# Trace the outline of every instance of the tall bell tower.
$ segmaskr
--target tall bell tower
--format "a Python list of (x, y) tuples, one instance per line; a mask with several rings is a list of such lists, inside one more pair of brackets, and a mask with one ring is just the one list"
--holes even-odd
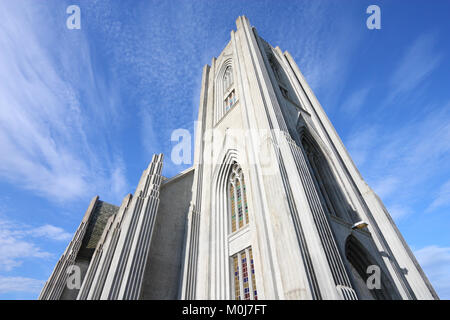
[(236, 20), (237, 29), (231, 32), (231, 39), (220, 55), (204, 67), (196, 140), (192, 199), (188, 214), (180, 297), (186, 299), (433, 299), (438, 297), (380, 199), (364, 181), (323, 109), (290, 54), (270, 45), (259, 36), (246, 17), (242, 16)]

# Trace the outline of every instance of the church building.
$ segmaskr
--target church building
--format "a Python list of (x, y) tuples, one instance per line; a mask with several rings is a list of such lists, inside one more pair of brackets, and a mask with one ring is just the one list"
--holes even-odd
[[(365, 182), (319, 102), (290, 54), (267, 43), (244, 16), (239, 16), (226, 48), (203, 69), (193, 166), (171, 178), (161, 176), (164, 159), (162, 154), (155, 155), (141, 178), (134, 194), (126, 195), (119, 207), (102, 201), (97, 196), (93, 198), (72, 240), (58, 262), (41, 292), (39, 299), (223, 299), (249, 300), (263, 299), (332, 300), (384, 299), (438, 299), (437, 295), (381, 200)], [(79, 286), (69, 285), (78, 269)]]

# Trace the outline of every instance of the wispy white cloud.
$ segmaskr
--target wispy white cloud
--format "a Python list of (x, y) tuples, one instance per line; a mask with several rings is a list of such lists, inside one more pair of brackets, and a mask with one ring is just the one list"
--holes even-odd
[(40, 247), (37, 243), (38, 240), (41, 244), (44, 239), (45, 240), (66, 242), (72, 238), (72, 234), (59, 227), (50, 224), (46, 224), (41, 226), (33, 226), (4, 218), (0, 218), (0, 271), (10, 271), (19, 266), (26, 260), (38, 258), (43, 259), (52, 257), (53, 255)]
[[(111, 6), (108, 2), (97, 1), (87, 3), (82, 6), (88, 13), (88, 21), (102, 21), (96, 28), (96, 32), (107, 41), (103, 43), (111, 71), (131, 88), (126, 93), (134, 108), (126, 112), (134, 112), (133, 127), (139, 134), (139, 140), (135, 141), (143, 151), (141, 156), (149, 162), (153, 153), (162, 152), (170, 154), (171, 140), (170, 142), (171, 130), (178, 128), (191, 128), (198, 106), (193, 100), (198, 101), (203, 61), (209, 63), (212, 56), (217, 55), (222, 48), (214, 48), (214, 44), (206, 45), (205, 40), (210, 30), (207, 24), (210, 17), (197, 14), (208, 4), (204, 2), (180, 2), (176, 5), (160, 2), (136, 2), (136, 9), (139, 14), (134, 11), (122, 10), (120, 5)], [(170, 166), (170, 158), (166, 157), (164, 171)], [(160, 10), (165, 12), (164, 24), (161, 21)], [(134, 22), (129, 24), (119, 22), (128, 19)], [(177, 174), (183, 168), (173, 168)], [(120, 12), (120, 20), (116, 19)], [(206, 56), (207, 60), (202, 59)]]
[(47, 258), (52, 255), (48, 252), (44, 251), (35, 244), (35, 243), (24, 238), (26, 232), (18, 228), (8, 221), (0, 220), (0, 271), (10, 271), (16, 267), (20, 266), (25, 259), (40, 258)]
[(71, 239), (73, 235), (65, 231), (61, 228), (51, 225), (47, 224), (27, 231), (27, 233), (34, 237), (43, 237), (59, 241), (66, 241)]
[(116, 165), (112, 170), (111, 181), (111, 193), (119, 199), (123, 197), (124, 196), (124, 192), (128, 189), (128, 184), (127, 182), (125, 165), (122, 160), (121, 162)]
[(410, 214), (411, 214), (412, 210), (409, 208), (403, 205), (397, 204), (393, 204), (395, 205), (390, 205), (388, 208), (388, 210), (392, 218), (397, 221)]
[(320, 96), (320, 100), (323, 106), (328, 110), (339, 107), (336, 102), (346, 84), (346, 80), (351, 72), (352, 58), (360, 43), (364, 29), (358, 24), (354, 24), (359, 20), (354, 18), (358, 13), (352, 10), (343, 10), (339, 3), (324, 1), (306, 1), (287, 4), (285, 8), (287, 12), (291, 11), (295, 14), (295, 18), (302, 22), (301, 30), (296, 26), (289, 28), (280, 28), (279, 40), (283, 49), (289, 50), (316, 94)]
[(379, 196), (384, 199), (388, 198), (392, 193), (394, 193), (399, 186), (400, 182), (398, 178), (394, 176), (385, 176), (376, 181), (376, 182), (372, 187), (377, 194)]
[[(444, 169), (449, 169), (447, 164), (450, 159), (450, 122), (449, 103), (442, 105), (424, 105), (419, 111), (412, 114), (403, 116), (395, 125), (374, 121), (352, 129), (345, 140), (350, 153), (359, 167), (364, 171), (369, 173), (367, 177), (376, 192), (385, 200), (397, 201), (389, 205), (398, 213), (394, 216), (399, 218), (407, 215), (412, 210), (407, 210), (400, 204), (406, 199), (414, 201), (423, 196), (423, 192), (417, 197), (416, 190), (424, 190), (423, 184)], [(418, 87), (423, 85), (428, 76), (437, 68), (442, 60), (442, 53), (437, 49), (438, 39), (436, 34), (427, 33), (419, 36), (401, 55), (387, 85), (387, 100), (379, 105), (375, 105), (367, 100), (368, 88), (375, 87), (373, 84), (350, 95), (342, 106), (343, 111), (348, 106), (353, 110), (364, 101), (373, 107), (379, 108), (381, 115), (388, 113), (384, 107), (398, 98), (405, 98), (417, 91)], [(432, 190), (426, 190), (428, 195)], [(441, 201), (436, 198), (437, 204)]]
[[(426, 184), (450, 169), (450, 110), (447, 106), (439, 108), (433, 108), (433, 112), (425, 113), (417, 117), (411, 117), (386, 131), (381, 124), (373, 124), (361, 129), (354, 129), (350, 135), (344, 140), (352, 157), (359, 168), (366, 173), (365, 177), (373, 188), (387, 204), (398, 212), (404, 212), (395, 216), (404, 218), (407, 211), (412, 214), (413, 210), (402, 209), (402, 203), (408, 203), (412, 209), (415, 203), (420, 200), (429, 201), (434, 189), (433, 185)], [(448, 185), (444, 184), (438, 192), (436, 197), (430, 205), (429, 210), (448, 203)]]
[(348, 150), (357, 166), (362, 166), (365, 162), (373, 145), (372, 144), (376, 141), (377, 135), (377, 128), (374, 126), (370, 127), (360, 128), (354, 130), (346, 140), (346, 145)]
[[(27, 189), (53, 201), (63, 201), (75, 199), (101, 191), (110, 192), (106, 186), (112, 185), (113, 195), (126, 193), (122, 189), (127, 185), (123, 173), (125, 169), (123, 165), (117, 166), (114, 158), (120, 158), (119, 153), (111, 157), (104, 151), (108, 150), (108, 129), (114, 122), (114, 115), (118, 112), (113, 106), (117, 103), (103, 98), (108, 96), (114, 99), (114, 91), (96, 77), (89, 55), (89, 46), (82, 33), (74, 36), (70, 41), (59, 41), (65, 37), (63, 23), (58, 34), (52, 28), (52, 14), (39, 4), (22, 2), (7, 2), (0, 12), (0, 111), (0, 176), (18, 187)], [(88, 109), (101, 103), (106, 106), (100, 112), (98, 108)], [(85, 95), (85, 85), (95, 89)], [(73, 47), (77, 48), (81, 54), (72, 53)], [(56, 42), (62, 48), (55, 49)]]
[(432, 245), (434, 246), (428, 246), (418, 250), (414, 251), (415, 255), (438, 294), (441, 299), (450, 299), (450, 247), (441, 247)]
[(438, 39), (436, 34), (431, 33), (427, 33), (419, 36), (406, 51), (400, 60), (397, 67), (393, 72), (389, 82), (394, 89), (390, 92), (389, 100), (393, 99), (400, 95), (404, 95), (409, 93), (418, 86), (423, 83), (424, 79), (431, 74), (432, 71), (437, 68), (443, 57), (437, 48), (438, 44)]
[(27, 293), (39, 293), (43, 286), (45, 282), (44, 280), (40, 280), (31, 278), (23, 277), (10, 277), (0, 276), (0, 293), (24, 292)]
[(351, 116), (356, 116), (356, 115), (364, 105), (364, 103), (370, 91), (370, 88), (366, 87), (361, 89), (354, 92), (341, 104), (341, 108), (340, 108), (346, 115)]
[(435, 198), (432, 202), (428, 207), (426, 211), (430, 212), (438, 208), (450, 205), (450, 180), (446, 182), (440, 187), (440, 188)]

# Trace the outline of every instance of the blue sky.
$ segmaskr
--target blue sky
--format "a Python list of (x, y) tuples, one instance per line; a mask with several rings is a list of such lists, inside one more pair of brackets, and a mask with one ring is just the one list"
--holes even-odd
[[(152, 154), (162, 152), (166, 155), (163, 175), (172, 176), (188, 166), (170, 163), (171, 132), (179, 127), (192, 131), (197, 115), (202, 67), (224, 48), (238, 16), (244, 13), (266, 41), (291, 53), (332, 121), (365, 179), (381, 197), (441, 298), (450, 299), (450, 216), (450, 43), (448, 39), (450, 2), (445, 0), (423, 1), (318, 1), (112, 1), (50, 0), (46, 1), (0, 0), (0, 299), (35, 299), (78, 225), (91, 199), (98, 194), (102, 200), (119, 205), (124, 195), (133, 191)], [(66, 8), (72, 4), (79, 5), (81, 10), (81, 30), (66, 29)], [(368, 30), (366, 8), (374, 3), (381, 8), (381, 30)]]

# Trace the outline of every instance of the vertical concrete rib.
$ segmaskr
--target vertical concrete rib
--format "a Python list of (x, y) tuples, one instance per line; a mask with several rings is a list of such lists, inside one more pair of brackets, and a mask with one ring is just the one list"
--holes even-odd
[(59, 260), (52, 273), (41, 292), (38, 298), (40, 300), (59, 300), (66, 285), (69, 274), (67, 272), (69, 267), (75, 264), (75, 260), (82, 243), (85, 232), (91, 216), (100, 197), (97, 196), (92, 199), (88, 208), (72, 240)]

